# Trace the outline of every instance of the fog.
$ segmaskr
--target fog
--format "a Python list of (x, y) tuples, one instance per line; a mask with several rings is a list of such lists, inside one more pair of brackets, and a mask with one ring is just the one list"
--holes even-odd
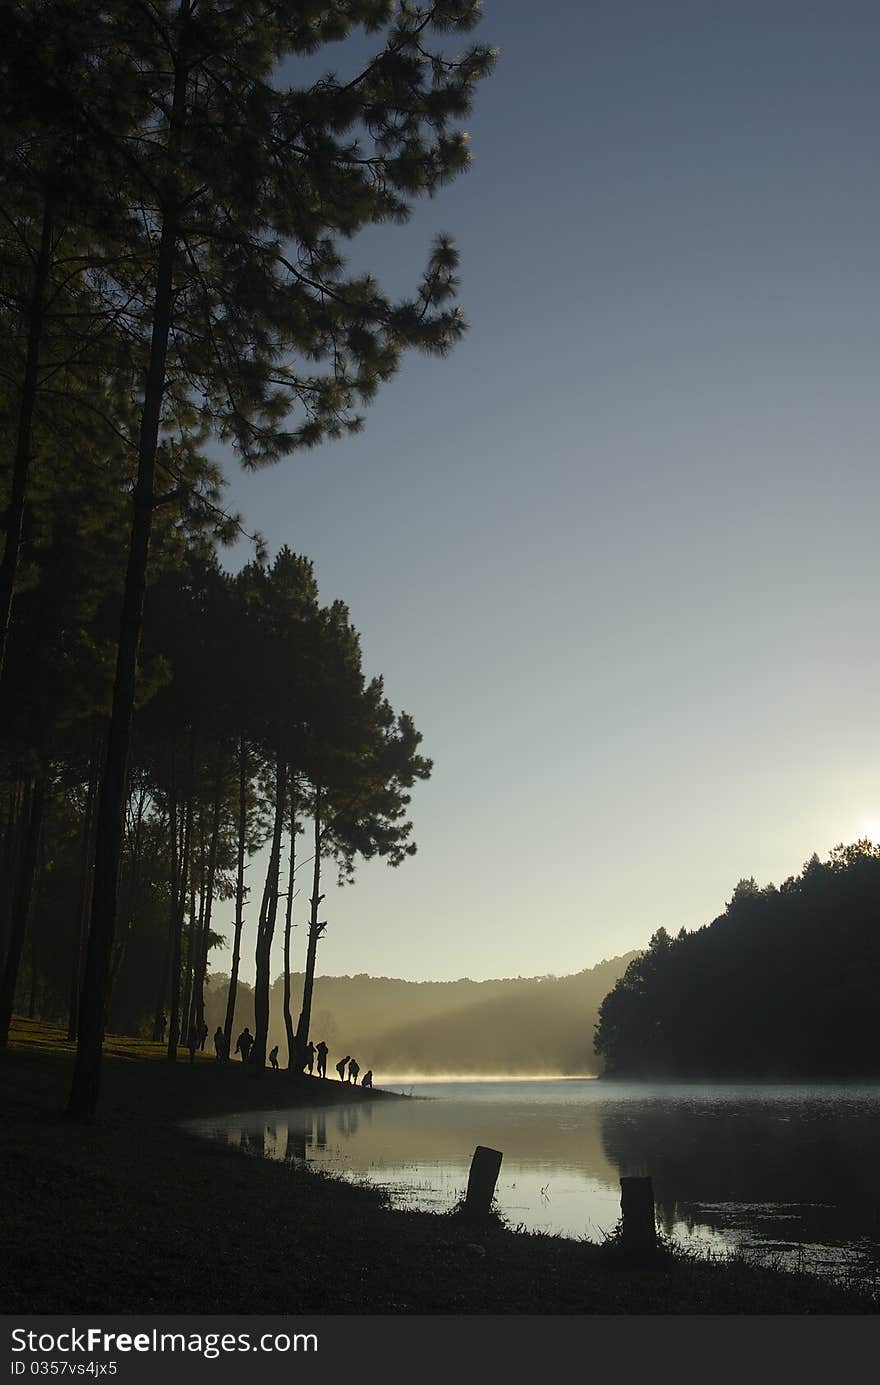
[[(414, 1081), (438, 1077), (589, 1076), (599, 1071), (592, 1045), (598, 1007), (634, 954), (628, 954), (571, 976), (425, 983), (365, 976), (316, 978), (310, 1038), (325, 1041), (330, 1049), (330, 1066), (345, 1053), (356, 1056), (362, 1069), (372, 1068), (378, 1080)], [(206, 1020), (211, 1030), (224, 1023), (228, 978), (214, 975), (209, 981), (206, 999)], [(281, 998), (281, 977), (272, 988), (270, 1046), (277, 1043), (282, 1066), (287, 1060)], [(239, 985), (234, 1032), (254, 1024), (252, 989)], [(292, 1015), (296, 1026), (303, 977), (292, 976)]]

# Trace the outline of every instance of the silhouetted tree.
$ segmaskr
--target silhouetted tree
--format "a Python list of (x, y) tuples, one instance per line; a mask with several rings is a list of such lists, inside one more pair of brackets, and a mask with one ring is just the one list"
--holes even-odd
[[(77, 1057), (68, 1109), (82, 1118), (93, 1115), (97, 1099), (109, 967), (113, 943), (128, 748), (152, 521), (159, 498), (155, 482), (163, 420), (186, 415), (232, 439), (248, 465), (272, 460), (360, 425), (354, 408), (390, 376), (406, 346), (444, 353), (462, 333), (462, 317), (448, 305), (455, 291), (456, 255), (449, 239), (438, 240), (415, 298), (394, 303), (370, 277), (346, 278), (334, 239), (375, 223), (407, 217), (412, 197), (432, 191), (467, 166), (467, 141), (450, 124), (468, 111), (474, 84), (490, 70), (493, 54), (479, 46), (454, 59), (427, 48), (430, 34), (470, 31), (479, 17), (477, 0), (440, 0), (424, 8), (378, 0), (349, 0), (342, 4), (277, 6), (246, 0), (235, 5), (181, 0), (151, 5), (137, 36), (137, 87), (154, 98), (139, 141), (126, 141), (129, 163), (124, 188), (141, 215), (130, 244), (134, 259), (115, 267), (122, 299), (137, 281), (151, 335), (139, 432), (137, 480), (106, 761), (98, 808), (95, 878)], [(373, 33), (388, 25), (383, 45), (361, 73), (345, 83), (328, 76), (303, 91), (280, 86), (281, 60), (343, 38), (358, 24)], [(173, 450), (167, 449), (167, 469), (174, 475)]]
[(411, 838), (412, 824), (405, 816), (414, 782), (430, 777), (432, 762), (416, 752), (422, 738), (408, 714), (395, 715), (385, 695), (380, 677), (365, 685), (361, 676), (359, 640), (349, 624), (347, 608), (337, 602), (326, 613), (327, 628), (334, 633), (336, 657), (323, 665), (323, 677), (313, 684), (319, 692), (303, 765), (311, 786), (311, 810), (313, 821), (313, 875), (302, 1005), (297, 1025), (294, 1065), (300, 1068), (309, 1036), (317, 947), (327, 923), (319, 919), (322, 857), (329, 856), (337, 862), (340, 882), (353, 880), (355, 858), (371, 859), (378, 856), (394, 867), (417, 851)]
[(880, 902), (880, 847), (862, 841), (834, 849), (824, 864), (814, 855), (799, 876), (761, 889), (753, 879), (739, 881), (723, 915), (693, 933), (681, 930), (675, 940), (659, 929), (646, 952), (634, 960), (601, 1005), (594, 1043), (610, 1076), (839, 1078), (880, 1073), (880, 1046), (875, 1019), (877, 986), (880, 982), (880, 940), (875, 923)]
[(106, 417), (110, 397), (118, 428), (128, 422), (123, 392), (131, 366), (128, 335), (119, 331), (118, 305), (102, 294), (103, 240), (113, 226), (122, 231), (124, 214), (107, 144), (95, 133), (112, 122), (120, 147), (144, 113), (132, 75), (132, 62), (118, 42), (118, 23), (106, 7), (91, 0), (47, 0), (41, 4), (6, 3), (0, 10), (0, 168), (4, 192), (0, 232), (0, 330), (3, 340), (0, 370), (4, 430), (12, 441), (3, 525), (5, 540), (0, 568), (0, 675), (4, 668), (32, 468), (61, 412), (69, 433)]

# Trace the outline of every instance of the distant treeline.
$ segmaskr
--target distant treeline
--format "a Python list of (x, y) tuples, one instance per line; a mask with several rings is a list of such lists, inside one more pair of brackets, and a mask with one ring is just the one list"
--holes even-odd
[[(630, 953), (571, 976), (421, 983), (366, 975), (316, 978), (311, 1031), (314, 1041), (323, 1038), (334, 1054), (354, 1053), (363, 1066), (373, 1067), (378, 1084), (383, 1073), (465, 1073), (480, 1074), (591, 1073), (598, 1067), (589, 1040), (601, 1000), (635, 954)], [(206, 1020), (212, 1028), (223, 1022), (228, 984), (226, 976), (211, 976), (206, 993)], [(270, 1042), (281, 1044), (282, 1062), (285, 1054), (282, 997), (283, 978), (277, 979), (272, 991)], [(252, 1003), (248, 987), (239, 982), (236, 1028), (251, 1022)], [(301, 989), (302, 978), (296, 974), (290, 978), (295, 993)]]
[(760, 889), (754, 879), (741, 880), (723, 914), (708, 925), (673, 938), (661, 927), (646, 952), (634, 959), (601, 1005), (594, 1046), (608, 1076), (636, 1077), (735, 1078), (854, 1078), (880, 1075), (880, 1028), (877, 1021), (880, 955), (880, 847), (864, 840), (834, 849), (825, 863), (814, 854), (799, 876)]

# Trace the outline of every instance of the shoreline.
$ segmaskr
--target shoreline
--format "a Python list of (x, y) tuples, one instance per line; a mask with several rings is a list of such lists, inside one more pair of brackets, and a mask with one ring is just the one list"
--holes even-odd
[(11, 1047), (0, 1054), (0, 1089), (7, 1118), (0, 1127), (6, 1194), (0, 1208), (0, 1239), (8, 1251), (0, 1264), (0, 1298), (7, 1313), (137, 1312), (336, 1313), (340, 1314), (877, 1313), (877, 1298), (806, 1275), (676, 1255), (648, 1268), (623, 1265), (604, 1247), (560, 1237), (511, 1231), (493, 1217), (477, 1225), (450, 1214), (392, 1210), (382, 1190), (264, 1159), (189, 1134), (178, 1121), (236, 1111), (408, 1099), (379, 1089), (365, 1093), (349, 1084), (269, 1073), (259, 1076), (203, 1056), (193, 1064), (162, 1062), (159, 1046), (109, 1037), (105, 1059), (99, 1120), (85, 1128), (62, 1116), (73, 1052), (56, 1027), (25, 1021), (15, 1023)]

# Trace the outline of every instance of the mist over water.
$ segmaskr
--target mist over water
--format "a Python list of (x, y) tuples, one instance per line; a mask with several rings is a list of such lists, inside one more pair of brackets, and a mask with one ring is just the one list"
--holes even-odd
[(504, 1152), (495, 1205), (511, 1226), (597, 1241), (614, 1228), (619, 1215), (619, 1177), (649, 1174), (653, 1177), (659, 1226), (674, 1240), (697, 1249), (744, 1250), (780, 1263), (830, 1271), (845, 1265), (871, 1272), (880, 1268), (880, 1216), (875, 1181), (880, 1152), (880, 1086), (608, 1084), (589, 1078), (384, 1081), (383, 1086), (419, 1099), (405, 1102), (368, 1102), (316, 1110), (256, 1113), (191, 1122), (188, 1127), (266, 1157), (303, 1162), (333, 1174), (386, 1187), (395, 1205), (442, 1212), (452, 1208), (465, 1189), (471, 1156), (478, 1143)]
[(526, 1074), (503, 1071), (481, 1073), (452, 1071), (444, 1073), (430, 1072), (394, 1072), (383, 1076), (383, 1089), (403, 1094), (413, 1094), (411, 1089), (418, 1087), (422, 1097), (449, 1095), (441, 1091), (431, 1091), (434, 1086), (445, 1086), (449, 1084), (493, 1084), (543, 1082), (597, 1081), (597, 1074), (590, 1073), (561, 1075), (558, 1071), (539, 1072)]

